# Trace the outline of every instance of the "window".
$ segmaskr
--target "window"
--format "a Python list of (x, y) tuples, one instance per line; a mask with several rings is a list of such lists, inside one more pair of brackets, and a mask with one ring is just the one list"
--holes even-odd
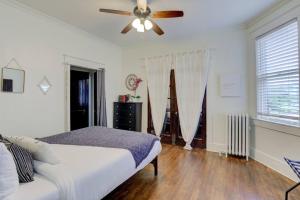
[(297, 19), (290, 22), (256, 39), (257, 82), (257, 109), (258, 117), (280, 122), (299, 125), (299, 57), (298, 24)]

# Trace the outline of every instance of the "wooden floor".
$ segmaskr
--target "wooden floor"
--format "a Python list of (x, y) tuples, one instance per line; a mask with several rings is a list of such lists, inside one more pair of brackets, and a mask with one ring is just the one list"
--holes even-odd
[[(180, 147), (168, 145), (164, 145), (163, 150), (159, 157), (159, 174), (156, 178), (153, 174), (153, 167), (151, 164), (127, 181), (104, 199), (109, 200), (114, 199), (118, 200), (125, 199), (127, 200), (132, 199), (141, 200), (145, 199), (162, 200), (171, 200), (175, 199), (182, 200), (196, 199), (201, 200), (284, 200), (284, 191), (295, 183), (274, 171), (252, 160), (248, 162), (241, 159), (220, 157), (218, 154), (209, 152), (202, 150), (185, 151)], [(290, 194), (290, 200), (300, 200), (300, 189)]]

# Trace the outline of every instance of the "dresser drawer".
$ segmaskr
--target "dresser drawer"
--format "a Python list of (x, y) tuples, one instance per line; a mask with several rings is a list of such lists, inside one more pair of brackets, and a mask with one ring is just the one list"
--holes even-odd
[(135, 121), (136, 119), (136, 118), (135, 114), (130, 114), (132, 113), (125, 114), (115, 113), (114, 115), (114, 119), (119, 119), (121, 121), (130, 121), (128, 120)]
[(115, 109), (114, 114), (117, 118), (117, 116), (135, 117), (136, 115), (136, 113), (132, 111), (128, 111), (122, 110), (120, 111), (116, 110)]
[(137, 103), (126, 103), (114, 102), (114, 106), (117, 107), (136, 107)]
[(125, 120), (127, 121), (124, 120), (114, 119), (114, 124), (121, 124), (131, 126), (135, 126), (136, 122), (135, 120)]
[(130, 126), (122, 124), (115, 124), (114, 127), (115, 129), (119, 129), (132, 131), (136, 131), (136, 127), (134, 126)]
[(117, 129), (120, 129), (134, 131), (141, 131), (141, 119), (142, 113), (141, 115), (142, 104), (140, 103), (123, 103), (115, 102), (114, 104), (113, 123), (113, 127)]

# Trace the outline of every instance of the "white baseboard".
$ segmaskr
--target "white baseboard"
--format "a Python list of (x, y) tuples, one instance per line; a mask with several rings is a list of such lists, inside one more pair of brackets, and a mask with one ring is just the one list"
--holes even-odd
[(219, 152), (217, 153), (221, 152), (224, 152), (225, 150), (225, 144), (213, 143), (208, 143), (207, 146), (206, 150), (212, 152)]
[(299, 181), (297, 177), (292, 171), (290, 167), (283, 161), (285, 160), (280, 160), (269, 155), (259, 150), (251, 148), (251, 150), (250, 157), (264, 165), (274, 170), (292, 180), (296, 182), (300, 182)]
[[(296, 175), (295, 175), (291, 169), (286, 163), (284, 160), (280, 160), (269, 155), (259, 150), (251, 148), (250, 155), (251, 158), (264, 165), (279, 173), (292, 180), (296, 182), (299, 182), (299, 180)], [(224, 152), (225, 145), (224, 144), (208, 143), (207, 146), (207, 151), (214, 152)]]

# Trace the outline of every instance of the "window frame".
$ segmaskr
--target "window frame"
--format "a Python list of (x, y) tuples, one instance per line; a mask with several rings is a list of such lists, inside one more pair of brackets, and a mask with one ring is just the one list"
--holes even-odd
[[(256, 68), (255, 72), (256, 82), (256, 117), (258, 120), (267, 121), (277, 124), (281, 124), (289, 126), (293, 126), (300, 127), (300, 22), (298, 18), (299, 17), (296, 17), (269, 30), (258, 36), (254, 38), (255, 46), (255, 62)], [(259, 62), (257, 58), (257, 41), (262, 38), (279, 30), (295, 22), (297, 23), (298, 31), (298, 61), (299, 87), (299, 95), (298, 93), (299, 103), (298, 107), (299, 109), (299, 116), (292, 119), (294, 117), (289, 117), (282, 115), (268, 115), (260, 112), (259, 105), (260, 107), (261, 103), (259, 100), (259, 83), (258, 85), (259, 79), (258, 73), (259, 67)]]

